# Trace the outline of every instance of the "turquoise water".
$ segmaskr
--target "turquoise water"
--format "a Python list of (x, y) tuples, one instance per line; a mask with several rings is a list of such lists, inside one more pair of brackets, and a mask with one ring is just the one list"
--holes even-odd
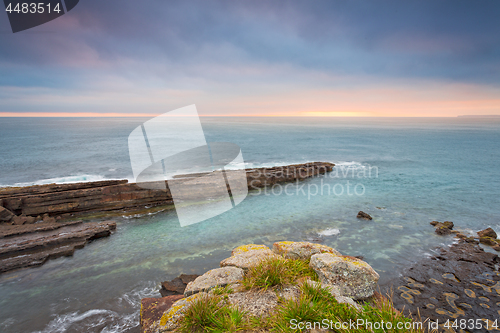
[[(319, 241), (349, 255), (361, 255), (380, 273), (382, 284), (420, 257), (430, 253), (434, 247), (450, 243), (450, 239), (437, 237), (428, 223), (433, 220), (450, 220), (463, 229), (475, 230), (490, 226), (500, 232), (498, 201), (500, 186), (497, 170), (500, 160), (500, 121), (492, 119), (480, 120), (461, 118), (439, 119), (383, 119), (203, 118), (202, 124), (209, 142), (228, 141), (240, 145), (247, 166), (266, 166), (315, 161), (330, 161), (339, 165), (333, 173), (286, 187), (252, 192), (237, 208), (204, 222), (181, 228), (174, 210), (139, 216), (117, 217), (118, 229), (111, 237), (93, 242), (72, 257), (53, 260), (41, 267), (0, 275), (0, 332), (138, 332), (138, 313), (140, 297), (159, 296), (157, 290), (160, 282), (183, 273), (200, 273), (218, 266), (219, 261), (229, 255), (232, 248), (245, 243), (261, 243), (269, 245), (278, 240), (300, 240)], [(0, 184), (4, 186), (109, 179), (132, 178), (127, 146), (127, 135), (145, 119), (36, 119), (4, 118), (0, 121), (0, 145), (3, 149), (0, 161)], [(373, 221), (356, 220), (358, 210), (364, 210), (374, 217)]]

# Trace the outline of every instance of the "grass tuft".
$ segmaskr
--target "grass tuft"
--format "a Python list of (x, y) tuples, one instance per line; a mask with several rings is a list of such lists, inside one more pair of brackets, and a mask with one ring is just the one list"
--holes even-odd
[(279, 258), (270, 258), (263, 261), (257, 265), (249, 269), (242, 282), (242, 285), (247, 289), (262, 289), (266, 290), (273, 287), (294, 284), (296, 284), (297, 279), (306, 277), (312, 280), (318, 280), (317, 275), (313, 270), (309, 268), (309, 261), (295, 260)]

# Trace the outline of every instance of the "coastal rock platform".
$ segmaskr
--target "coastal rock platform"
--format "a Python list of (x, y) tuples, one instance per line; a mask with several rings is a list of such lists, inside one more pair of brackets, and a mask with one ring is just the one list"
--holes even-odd
[[(474, 329), (473, 332), (487, 332), (500, 330), (500, 273), (498, 269), (500, 258), (496, 255), (485, 251), (477, 245), (462, 240), (446, 249), (440, 249), (438, 254), (421, 260), (404, 272), (402, 277), (392, 282), (393, 302), (396, 309), (416, 314), (418, 310), (422, 318), (428, 318), (434, 322), (439, 321), (441, 332), (454, 332), (442, 326), (446, 321), (479, 319), (483, 327)], [(457, 328), (455, 332), (462, 332), (471, 331)]]
[(20, 268), (38, 266), (43, 264), (49, 259), (64, 256), (71, 256), (76, 249), (83, 248), (88, 242), (98, 238), (109, 236), (112, 231), (116, 229), (116, 223), (112, 221), (83, 223), (82, 221), (73, 221), (69, 222), (63, 222), (41, 223), (26, 225), (21, 225), (3, 226), (0, 230), (0, 273), (9, 271)]

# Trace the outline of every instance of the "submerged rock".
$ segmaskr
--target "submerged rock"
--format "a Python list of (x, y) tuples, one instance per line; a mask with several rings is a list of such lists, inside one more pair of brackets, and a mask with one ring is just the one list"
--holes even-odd
[(368, 214), (362, 211), (359, 211), (358, 216), (357, 214), (357, 218), (362, 218), (366, 220), (372, 220), (372, 217)]
[(223, 287), (229, 284), (237, 283), (238, 281), (242, 280), (244, 273), (243, 269), (235, 267), (229, 266), (227, 267), (213, 269), (198, 277), (193, 281), (188, 284), (184, 292), (184, 296), (189, 296), (201, 292), (208, 291), (218, 286)]
[(273, 252), (277, 254), (282, 256), (287, 259), (294, 259), (309, 260), (312, 255), (322, 253), (328, 253), (339, 256), (342, 255), (338, 251), (330, 247), (323, 245), (314, 243), (304, 242), (292, 242), (287, 241), (283, 242), (277, 242), (273, 244)]
[(373, 268), (365, 262), (354, 257), (338, 256), (328, 253), (316, 254), (311, 257), (310, 266), (318, 275), (321, 282), (330, 285), (337, 286), (339, 289), (340, 296), (346, 296), (358, 300), (367, 299), (373, 295), (379, 279), (379, 274), (373, 270)]
[(496, 233), (493, 229), (489, 227), (490, 228), (484, 229), (486, 230), (478, 231), (477, 233), (480, 238), (483, 237), (489, 237), (495, 239), (497, 238), (497, 234)]

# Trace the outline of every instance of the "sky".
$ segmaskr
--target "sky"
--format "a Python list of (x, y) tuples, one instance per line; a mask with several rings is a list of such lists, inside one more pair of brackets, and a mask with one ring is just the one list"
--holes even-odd
[(31, 29), (13, 34), (6, 13), (0, 13), (0, 116), (154, 116), (195, 103), (201, 116), (291, 116), (454, 117), (460, 115), (500, 115), (500, 1), (492, 0), (373, 1), (343, 0), (283, 1), (261, 0), (221, 1), (82, 0), (72, 11), (53, 21)]

